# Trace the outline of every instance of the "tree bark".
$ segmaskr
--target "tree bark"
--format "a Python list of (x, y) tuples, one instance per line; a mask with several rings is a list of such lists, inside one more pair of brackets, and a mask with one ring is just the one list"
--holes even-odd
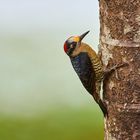
[(100, 0), (99, 4), (100, 10), (100, 48), (99, 46), (101, 56), (105, 69), (111, 68), (115, 65), (118, 65), (124, 63), (128, 63), (128, 65), (117, 69), (107, 77), (104, 80), (103, 87), (104, 95), (103, 93), (104, 100), (107, 106), (108, 113), (108, 117), (105, 118), (105, 140), (140, 140), (140, 0)]

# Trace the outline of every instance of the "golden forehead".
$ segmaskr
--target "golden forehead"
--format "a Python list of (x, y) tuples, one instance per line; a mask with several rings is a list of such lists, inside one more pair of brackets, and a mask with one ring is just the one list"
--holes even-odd
[(80, 40), (79, 36), (74, 36), (70, 38), (70, 40), (75, 42), (79, 42)]

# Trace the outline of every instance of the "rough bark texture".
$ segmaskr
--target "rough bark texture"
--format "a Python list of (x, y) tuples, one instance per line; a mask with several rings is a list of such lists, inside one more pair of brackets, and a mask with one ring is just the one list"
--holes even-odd
[(108, 118), (105, 118), (105, 140), (140, 140), (140, 0), (100, 0), (100, 27), (101, 25), (100, 32), (100, 51), (105, 69), (113, 66), (117, 64), (128, 63), (128, 66), (122, 67), (114, 71), (109, 77), (104, 80), (104, 99), (107, 105), (108, 113)]

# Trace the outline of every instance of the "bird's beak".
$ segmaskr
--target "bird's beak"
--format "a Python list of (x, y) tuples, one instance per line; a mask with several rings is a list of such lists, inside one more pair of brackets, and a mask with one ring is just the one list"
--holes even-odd
[(88, 31), (86, 32), (81, 35), (80, 36), (80, 43), (82, 40), (90, 31)]

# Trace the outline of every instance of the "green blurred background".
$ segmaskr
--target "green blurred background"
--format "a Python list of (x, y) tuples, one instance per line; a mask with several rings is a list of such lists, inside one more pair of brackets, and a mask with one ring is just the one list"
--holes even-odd
[(75, 1), (61, 0), (5, 0), (0, 2), (0, 140), (103, 140), (103, 117), (98, 106), (94, 102), (92, 98), (83, 87), (72, 67), (68, 57), (63, 50), (63, 44), (66, 39), (72, 35), (78, 35), (83, 33), (88, 30), (92, 32), (83, 40), (94, 47), (97, 50), (99, 31), (98, 0)]

